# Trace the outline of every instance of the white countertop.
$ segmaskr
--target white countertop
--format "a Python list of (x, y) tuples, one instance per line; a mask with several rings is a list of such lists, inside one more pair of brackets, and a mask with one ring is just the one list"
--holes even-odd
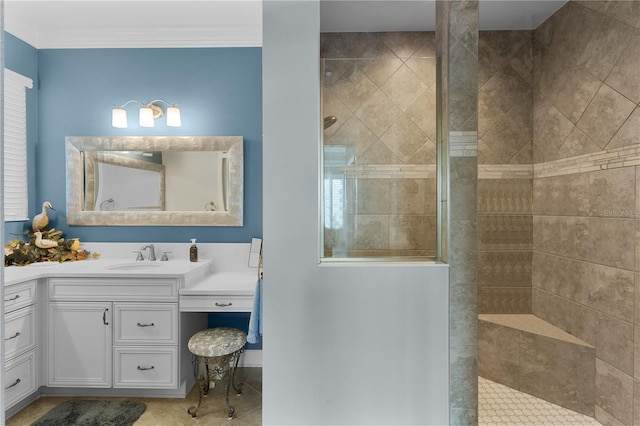
[(199, 296), (215, 294), (222, 295), (254, 296), (258, 278), (256, 270), (249, 272), (214, 272), (202, 280), (187, 286), (179, 290), (180, 296)]
[[(85, 260), (59, 263), (55, 262), (44, 262), (34, 263), (27, 266), (11, 266), (4, 269), (4, 286), (40, 278), (67, 277), (125, 277), (148, 278), (186, 278), (190, 275), (208, 275), (207, 271), (211, 265), (211, 260), (201, 259), (197, 262), (180, 259), (163, 262), (158, 260), (154, 262), (146, 261), (135, 262), (130, 259), (89, 259)], [(110, 269), (110, 268), (122, 266), (129, 269)]]

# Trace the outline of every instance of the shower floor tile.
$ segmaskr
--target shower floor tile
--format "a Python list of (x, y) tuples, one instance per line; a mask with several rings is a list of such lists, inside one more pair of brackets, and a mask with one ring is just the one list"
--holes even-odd
[(597, 420), (562, 407), (489, 380), (479, 377), (478, 385), (479, 389), (479, 426), (513, 426), (518, 425), (525, 426), (576, 426), (601, 425)]

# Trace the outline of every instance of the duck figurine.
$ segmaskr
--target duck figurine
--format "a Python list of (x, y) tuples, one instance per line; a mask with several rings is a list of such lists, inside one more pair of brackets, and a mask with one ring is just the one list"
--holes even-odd
[(34, 231), (35, 241), (35, 245), (40, 248), (46, 249), (51, 248), (58, 247), (58, 242), (53, 240), (48, 239), (44, 239), (42, 238), (42, 234), (40, 231), (36, 231), (35, 233)]
[(42, 206), (42, 212), (34, 217), (32, 221), (32, 228), (34, 232), (39, 231), (45, 228), (49, 223), (49, 219), (46, 212), (47, 208), (51, 209), (55, 211), (50, 202), (49, 201), (45, 201)]

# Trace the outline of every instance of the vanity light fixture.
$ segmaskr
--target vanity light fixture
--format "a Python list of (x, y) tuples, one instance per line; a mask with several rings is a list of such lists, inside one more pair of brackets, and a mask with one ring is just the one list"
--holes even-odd
[(166, 111), (167, 121), (167, 126), (174, 127), (181, 127), (181, 121), (180, 110), (175, 104), (171, 104), (161, 99), (158, 99), (145, 103), (138, 100), (130, 100), (112, 110), (112, 126), (118, 128), (127, 128), (127, 115), (124, 107), (131, 103), (137, 103), (141, 105), (139, 112), (139, 125), (142, 127), (154, 127), (154, 120), (163, 117), (165, 112), (159, 103), (163, 103), (167, 105)]

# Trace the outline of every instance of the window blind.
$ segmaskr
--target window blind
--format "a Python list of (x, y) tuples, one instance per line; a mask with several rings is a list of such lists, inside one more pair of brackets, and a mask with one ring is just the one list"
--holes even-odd
[(5, 68), (4, 73), (4, 195), (3, 205), (5, 221), (15, 221), (28, 220), (28, 207), (27, 156), (26, 89), (33, 87), (33, 80)]

